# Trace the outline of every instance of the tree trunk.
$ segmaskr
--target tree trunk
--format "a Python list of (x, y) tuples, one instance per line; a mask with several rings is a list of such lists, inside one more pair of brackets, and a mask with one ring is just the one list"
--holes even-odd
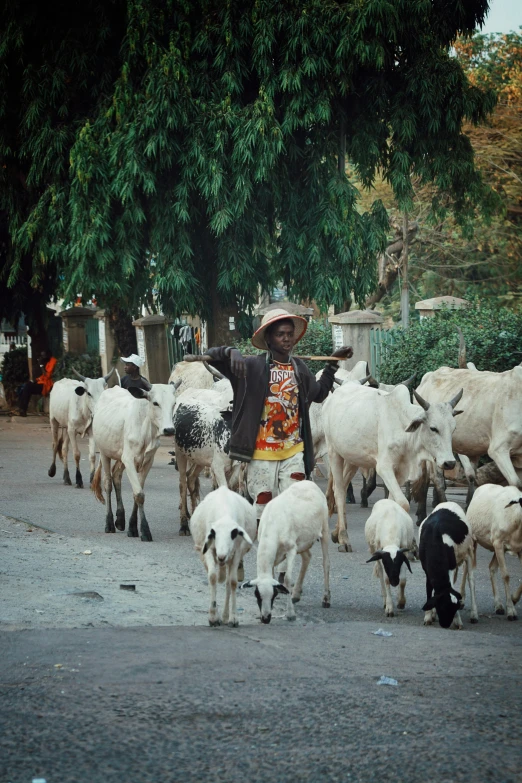
[(409, 325), (409, 305), (408, 260), (409, 243), (408, 220), (408, 216), (405, 211), (403, 218), (403, 246), (401, 256), (402, 279), (401, 298), (401, 316), (402, 328), (406, 330)]
[(126, 310), (117, 307), (113, 307), (109, 311), (113, 326), (117, 348), (121, 356), (128, 356), (133, 353), (137, 354), (137, 345), (136, 330), (132, 323), (133, 317)]
[(217, 286), (213, 286), (212, 297), (212, 316), (207, 325), (207, 337), (208, 347), (223, 346), (228, 346), (242, 338), (237, 328), (239, 311), (236, 304), (223, 304), (222, 298), (217, 290)]
[(31, 340), (31, 356), (28, 360), (28, 371), (30, 379), (34, 380), (42, 374), (41, 366), (42, 362), (41, 355), (50, 353), (47, 331), (47, 322), (45, 310), (46, 305), (44, 303), (42, 312), (42, 306), (35, 306), (28, 320), (28, 334)]
[[(402, 227), (397, 227), (397, 235), (392, 242), (386, 249), (385, 253), (378, 258), (378, 275), (379, 279), (377, 289), (366, 300), (366, 305), (367, 309), (371, 309), (390, 291), (398, 276), (402, 261), (401, 258), (404, 248), (404, 243)], [(408, 248), (413, 242), (418, 231), (418, 223), (409, 224), (407, 234), (407, 244)]]

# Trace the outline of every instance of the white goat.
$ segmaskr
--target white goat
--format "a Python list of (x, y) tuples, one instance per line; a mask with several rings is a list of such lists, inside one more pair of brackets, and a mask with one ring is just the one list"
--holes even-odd
[[(223, 623), (237, 628), (236, 593), (238, 578), (238, 566), (250, 549), (257, 534), (257, 522), (254, 508), (244, 498), (223, 486), (208, 494), (196, 508), (190, 520), (189, 524), (194, 543), (207, 572), (210, 592), (209, 626), (217, 626)], [(226, 580), (226, 596), (222, 619), (219, 618), (216, 599), (217, 583)]]
[[(258, 534), (257, 577), (243, 584), (242, 588), (256, 586), (255, 594), (261, 614), (261, 621), (266, 624), (270, 623), (274, 599), (280, 591), (288, 595), (288, 603), (286, 616), (288, 620), (296, 620), (294, 605), (300, 600), (304, 578), (311, 558), (310, 550), (316, 540), (320, 540), (323, 554), (324, 592), (322, 604), (324, 608), (330, 608), (328, 535), (328, 511), (325, 496), (316, 484), (309, 481), (301, 481), (292, 485), (268, 503), (261, 516)], [(273, 576), (273, 568), (282, 562), (286, 558), (285, 584), (280, 584)], [(292, 590), (291, 576), (296, 554), (301, 555), (301, 569), (296, 583)]]
[(394, 617), (393, 601), (390, 586), (399, 587), (399, 595), (397, 605), (397, 609), (404, 609), (406, 601), (405, 596), (405, 590), (407, 573), (406, 568), (411, 572), (411, 568), (405, 553), (411, 548), (414, 537), (413, 523), (409, 514), (391, 499), (384, 499), (376, 502), (365, 526), (365, 535), (372, 557), (366, 562), (375, 562), (374, 575), (380, 579), (382, 596), (387, 617)]
[[(467, 518), (475, 543), (475, 555), (472, 566), (476, 568), (476, 550), (477, 544), (494, 553), (489, 565), (489, 569), (496, 614), (503, 615), (505, 611), (499, 595), (496, 580), (496, 573), (499, 567), (503, 578), (506, 596), (507, 619), (513, 621), (517, 619), (517, 613), (514, 605), (519, 601), (522, 594), (522, 582), (518, 587), (514, 596), (510, 592), (510, 579), (505, 560), (505, 552), (516, 554), (522, 564), (522, 493), (518, 488), (511, 486), (504, 487), (494, 484), (484, 484), (476, 489), (467, 511)], [(464, 585), (466, 573), (465, 569), (463, 580)]]

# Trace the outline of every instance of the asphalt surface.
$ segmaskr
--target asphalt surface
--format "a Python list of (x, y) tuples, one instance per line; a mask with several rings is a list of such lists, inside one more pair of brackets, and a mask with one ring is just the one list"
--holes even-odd
[[(519, 781), (521, 776), (520, 705), (522, 624), (493, 615), (486, 552), (479, 552), (477, 575), (478, 625), (470, 626), (468, 609), (463, 610), (464, 631), (422, 627), (424, 582), (420, 564), (414, 562), (406, 590), (407, 607), (398, 617), (385, 618), (364, 539), (364, 522), (371, 511), (348, 506), (350, 533), (355, 552), (342, 555), (330, 544), (332, 608), (321, 609), (322, 579), (320, 549), (315, 548), (295, 624), (285, 621), (283, 601), (277, 600), (273, 623), (263, 627), (256, 618), (255, 600), (246, 590), (239, 595), (240, 625), (238, 629), (206, 627), (207, 595), (204, 573), (188, 538), (179, 537), (177, 474), (168, 464), (168, 441), (159, 451), (146, 485), (146, 507), (154, 543), (104, 533), (104, 509), (88, 491), (63, 486), (58, 475), (49, 480), (50, 432), (46, 418), (1, 419), (0, 426), (0, 649), (3, 664), (0, 676), (0, 783), (20, 783), (42, 777), (48, 782), (249, 781)], [(521, 578), (517, 559), (508, 558), (513, 591)], [(247, 576), (255, 573), (255, 551), (244, 564)], [(397, 681), (398, 685), (377, 685), (382, 674)], [(120, 590), (121, 582), (136, 584), (135, 593)], [(125, 484), (124, 503), (130, 512), (130, 488)], [(449, 499), (464, 500), (462, 491), (453, 491)], [(390, 637), (373, 635), (381, 627)]]

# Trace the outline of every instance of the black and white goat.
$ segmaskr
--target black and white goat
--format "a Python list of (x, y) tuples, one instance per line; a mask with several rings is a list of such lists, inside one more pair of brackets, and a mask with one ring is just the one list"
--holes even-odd
[(384, 499), (376, 502), (365, 526), (365, 536), (372, 556), (367, 562), (375, 562), (374, 574), (380, 579), (382, 595), (386, 616), (393, 617), (394, 613), (393, 601), (390, 586), (399, 587), (399, 595), (397, 605), (397, 609), (403, 609), (406, 603), (405, 592), (407, 569), (411, 572), (411, 566), (405, 553), (411, 549), (414, 536), (413, 523), (409, 514), (391, 499)]
[(436, 611), (440, 626), (444, 628), (454, 627), (460, 630), (463, 626), (459, 612), (463, 608), (462, 595), (452, 587), (451, 576), (462, 563), (466, 562), (467, 566), (471, 597), (471, 608), (470, 623), (479, 622), (475, 596), (475, 585), (471, 566), (473, 558), (474, 546), (470, 528), (466, 521), (466, 516), (463, 510), (457, 503), (445, 502), (438, 505), (428, 517), (421, 523), (419, 538), (419, 554), (422, 566), (426, 575), (426, 586), (427, 600), (423, 608), (425, 612), (424, 625), (432, 625)]

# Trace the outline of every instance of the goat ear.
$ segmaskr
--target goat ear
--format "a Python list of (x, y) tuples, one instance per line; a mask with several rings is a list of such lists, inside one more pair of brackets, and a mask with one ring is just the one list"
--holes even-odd
[(242, 583), (239, 589), (249, 588), (255, 586), (256, 584), (256, 580), (249, 580), (247, 581)]
[(207, 539), (203, 548), (202, 552), (204, 555), (207, 551), (212, 541), (215, 537), (215, 533), (214, 529), (211, 529), (207, 537)]
[(504, 507), (507, 508), (508, 508), (514, 505), (520, 504), (522, 507), (522, 497), (516, 500), (512, 500)]
[(238, 529), (239, 528), (235, 528), (231, 530), (231, 539), (233, 540), (237, 537), (240, 532)]
[(253, 541), (252, 540), (248, 534), (242, 527), (239, 527), (234, 530), (233, 530), (231, 534), (233, 539), (238, 535), (242, 536), (247, 543), (251, 546), (253, 545)]
[(412, 572), (412, 571), (410, 563), (408, 558), (404, 552), (403, 550), (402, 553), (401, 551), (403, 561), (406, 565), (410, 572), (411, 574)]
[(430, 597), (426, 602), (422, 608), (423, 611), (427, 611), (431, 609), (434, 609), (436, 605), (434, 597)]
[(87, 391), (85, 387), (81, 387), (79, 386), (75, 388), (75, 393), (79, 396), (83, 396), (86, 392)]
[(288, 589), (283, 584), (279, 583), (275, 587), (276, 591), (282, 593), (289, 595), (290, 594)]
[(406, 429), (405, 431), (409, 433), (416, 431), (426, 420), (426, 416), (422, 415), (414, 419)]
[(372, 556), (366, 563), (377, 561), (382, 559), (383, 553), (380, 549), (372, 555)]

